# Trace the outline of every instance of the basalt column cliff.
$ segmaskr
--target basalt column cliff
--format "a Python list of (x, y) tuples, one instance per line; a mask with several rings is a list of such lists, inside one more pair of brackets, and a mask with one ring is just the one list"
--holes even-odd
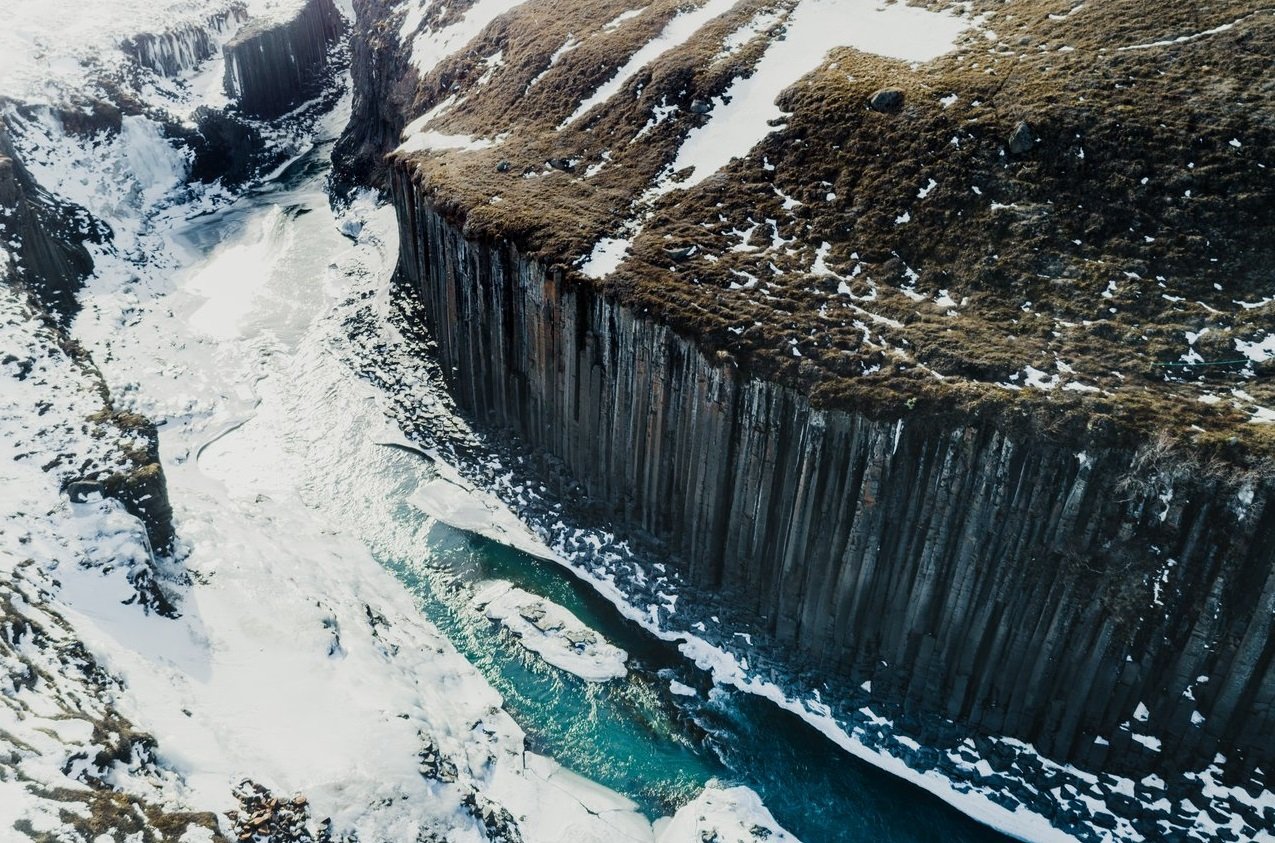
[[(419, 195), (407, 176), (396, 176), (395, 197), (403, 222), (403, 274), (419, 291), (456, 399), (468, 412), (559, 457), (591, 499), (606, 502), (620, 523), (660, 538), (699, 583), (755, 621), (780, 646), (824, 671), (873, 682), (874, 691), (957, 720), (1025, 738), (1050, 754), (1100, 768), (1161, 768), (1165, 759), (1207, 761), (1219, 750), (1233, 755), (1245, 774), (1269, 763), (1275, 672), (1270, 643), (1275, 597), (1275, 512), (1269, 483), (1234, 487), (1154, 455), (1104, 444), (1059, 446), (1049, 436), (1012, 432), (993, 419), (960, 425), (919, 416), (891, 419), (817, 408), (795, 390), (710, 359), (692, 341), (583, 285), (573, 285), (506, 244), (468, 241)], [(1163, 745), (1152, 751), (1120, 726), (1144, 702)]]
[[(1199, 770), (1220, 755), (1233, 782), (1260, 782), (1275, 763), (1275, 492), (1268, 346), (1272, 331), (1270, 217), (1271, 92), (1248, 53), (1272, 39), (1272, 16), (1242, 3), (1150, 21), (1132, 0), (1057, 16), (1051, 3), (975, 4), (975, 10), (840, 9), (872, 25), (951, 39), (940, 46), (824, 38), (811, 3), (654, 5), (639, 14), (613, 4), (507, 4), (487, 21), (459, 2), (423, 11), (363, 0), (354, 42), (357, 117), (342, 144), (346, 169), (390, 189), (401, 226), (400, 280), (415, 291), (455, 401), (477, 421), (555, 459), (560, 493), (573, 488), (630, 535), (669, 556), (711, 607), (792, 667), (857, 688), (934, 735), (950, 721), (977, 733), (1016, 736), (1058, 761), (1139, 776)], [(1210, 62), (1254, 109), (1239, 114), (1185, 69)], [(749, 131), (757, 134), (733, 156), (717, 154)], [(1173, 89), (1193, 91), (1189, 102), (1162, 99)]]

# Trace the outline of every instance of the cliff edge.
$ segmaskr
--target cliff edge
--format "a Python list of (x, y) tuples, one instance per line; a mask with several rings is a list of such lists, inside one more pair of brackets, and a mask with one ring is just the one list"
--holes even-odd
[(473, 417), (555, 458), (558, 492), (577, 491), (624, 532), (673, 558), (704, 599), (792, 666), (857, 687), (934, 736), (948, 723), (1026, 740), (1050, 757), (1101, 771), (1186, 778), (1217, 762), (1231, 781), (1260, 791), (1275, 760), (1274, 729), (1275, 443), (1272, 135), (1275, 93), (1261, 58), (1275, 45), (1275, 15), (1257, 4), (981, 3), (911, 5), (844, 2), (562, 3), (362, 3), (354, 42), (355, 116), (340, 147), (346, 174), (389, 188), (400, 216), (402, 281), (414, 291), (456, 402)]

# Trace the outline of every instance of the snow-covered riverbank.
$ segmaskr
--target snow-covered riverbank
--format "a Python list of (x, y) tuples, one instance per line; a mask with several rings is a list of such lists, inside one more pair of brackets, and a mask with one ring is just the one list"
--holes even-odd
[[(6, 355), (2, 376), (4, 512), (0, 535), (9, 682), (0, 692), (0, 714), (15, 760), (0, 767), (0, 826), (72, 839), (103, 816), (93, 794), (117, 791), (171, 812), (198, 811), (181, 839), (205, 841), (233, 831), (225, 813), (246, 805), (239, 783), (249, 779), (279, 796), (298, 795), (294, 834), (319, 834), (321, 817), (333, 835), (368, 840), (652, 840), (652, 825), (629, 800), (527, 750), (523, 731), (503, 709), (501, 697), (420, 612), (410, 594), (372, 555), (356, 529), (309, 505), (298, 463), (320, 459), (346, 436), (372, 447), (385, 424), (368, 388), (331, 356), (328, 346), (338, 335), (333, 304), (381, 285), (395, 253), (392, 212), (364, 201), (334, 220), (322, 182), (327, 145), (348, 112), (347, 106), (293, 141), (296, 165), (243, 196), (185, 185), (189, 161), (150, 116), (125, 117), (122, 129), (85, 140), (66, 134), (51, 111), (21, 118), (23, 158), (41, 184), (111, 226), (112, 238), (89, 246), (95, 266), (71, 332), (87, 349), (119, 403), (156, 421), (179, 538), (174, 559), (153, 559), (141, 523), (112, 500), (67, 501), (60, 474), (40, 467), (103, 450), (85, 419), (101, 407), (100, 381), (5, 287)], [(177, 609), (173, 618), (138, 601), (138, 570), (159, 570), (161, 591)], [(427, 462), (399, 453), (424, 486), (438, 478)], [(79, 824), (58, 812), (80, 799)]]

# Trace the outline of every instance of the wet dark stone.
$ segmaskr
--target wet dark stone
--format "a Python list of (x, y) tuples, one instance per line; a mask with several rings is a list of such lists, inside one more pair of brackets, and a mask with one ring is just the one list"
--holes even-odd
[(72, 503), (86, 503), (95, 496), (105, 497), (105, 487), (101, 482), (86, 480), (76, 480), (67, 484), (65, 491)]

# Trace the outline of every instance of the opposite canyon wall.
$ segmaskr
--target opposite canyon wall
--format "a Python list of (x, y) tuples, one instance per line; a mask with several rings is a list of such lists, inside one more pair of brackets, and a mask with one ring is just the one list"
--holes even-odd
[(268, 119), (283, 115), (316, 93), (322, 81), (322, 71), (327, 65), (329, 48), (344, 30), (344, 22), (332, 0), (309, 0), (295, 14), (284, 20), (250, 24), (225, 45), (224, 83), (227, 94), (237, 100), (242, 111), (249, 116)]
[[(814, 408), (793, 389), (743, 375), (728, 359), (710, 359), (690, 341), (587, 286), (570, 283), (503, 242), (470, 242), (427, 199), (406, 166), (391, 174), (401, 230), (400, 276), (418, 289), (449, 385), (460, 406), (482, 423), (512, 430), (531, 445), (560, 459), (567, 474), (628, 531), (655, 537), (695, 584), (736, 609), (797, 666), (872, 684), (874, 699), (923, 718), (950, 718), (975, 729), (1029, 740), (1049, 756), (1101, 770), (1181, 772), (1226, 753), (1231, 776), (1246, 777), (1258, 766), (1275, 764), (1275, 656), (1271, 626), (1275, 603), (1275, 493), (1269, 480), (1238, 485), (1200, 478), (1152, 451), (1067, 447), (974, 421), (961, 425), (915, 417), (887, 421)], [(1137, 741), (1129, 724), (1160, 741)]]

